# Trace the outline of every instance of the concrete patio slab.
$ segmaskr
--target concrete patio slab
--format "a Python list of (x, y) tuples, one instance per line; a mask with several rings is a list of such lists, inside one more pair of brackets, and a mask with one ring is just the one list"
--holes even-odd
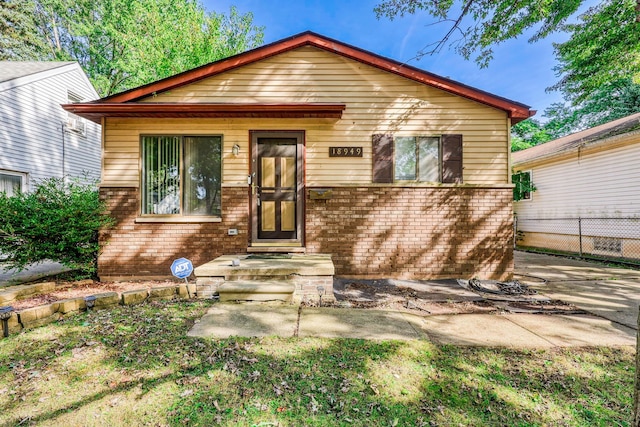
[(343, 309), (335, 308), (304, 308), (301, 313), (299, 332), (299, 337), (349, 338), (354, 338), (388, 340), (413, 340), (427, 337), (419, 329), (413, 326), (401, 312), (374, 310)]
[(633, 329), (615, 324), (608, 320), (588, 315), (556, 316), (534, 315), (519, 314), (503, 316), (512, 322), (550, 342), (555, 346), (630, 346), (635, 345), (636, 333)]
[(561, 257), (515, 251), (515, 274), (517, 279), (551, 299), (556, 299), (573, 304), (581, 309), (631, 328), (636, 329), (640, 303), (640, 271), (609, 266)]
[(519, 251), (514, 251), (515, 263), (515, 270), (516, 276), (522, 275), (540, 278), (549, 281), (589, 280), (628, 279), (640, 280), (640, 271), (618, 267), (613, 267), (598, 263), (583, 261), (565, 257)]
[(269, 336), (292, 337), (296, 331), (298, 316), (298, 306), (283, 304), (242, 303), (238, 304), (226, 303), (217, 304), (210, 308), (200, 321), (194, 325), (188, 333), (188, 336), (219, 338), (228, 338), (232, 336), (255, 337)]
[(438, 315), (425, 317), (422, 328), (431, 341), (441, 344), (471, 346), (507, 347), (518, 348), (546, 348), (553, 347), (553, 343), (519, 326), (503, 316), (497, 315), (473, 314), (459, 314), (455, 315)]

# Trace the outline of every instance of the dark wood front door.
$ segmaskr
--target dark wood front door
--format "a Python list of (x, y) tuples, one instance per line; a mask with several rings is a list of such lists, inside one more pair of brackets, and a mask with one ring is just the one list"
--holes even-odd
[(302, 139), (299, 132), (295, 133), (278, 132), (276, 133), (263, 132), (254, 134), (253, 141), (252, 201), (253, 213), (253, 228), (252, 237), (253, 243), (299, 243), (301, 236), (301, 206), (302, 202), (301, 191), (301, 155)]

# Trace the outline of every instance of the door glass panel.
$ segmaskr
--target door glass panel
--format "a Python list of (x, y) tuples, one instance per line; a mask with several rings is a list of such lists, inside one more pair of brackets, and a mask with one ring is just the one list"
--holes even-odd
[(281, 161), (281, 187), (295, 188), (296, 184), (296, 159), (292, 157), (284, 157), (280, 159)]
[(419, 180), (423, 182), (440, 182), (439, 163), (440, 165), (439, 156), (439, 138), (435, 137), (423, 137), (418, 139), (419, 159)]
[(276, 229), (275, 224), (276, 226), (275, 214), (276, 210), (275, 209), (275, 201), (263, 201), (261, 204), (261, 208), (262, 212), (261, 213), (262, 231), (275, 231)]
[(275, 187), (276, 180), (275, 179), (275, 158), (271, 157), (262, 157), (262, 176), (261, 183), (262, 187)]
[(281, 227), (282, 231), (295, 231), (295, 201), (282, 201), (281, 204)]

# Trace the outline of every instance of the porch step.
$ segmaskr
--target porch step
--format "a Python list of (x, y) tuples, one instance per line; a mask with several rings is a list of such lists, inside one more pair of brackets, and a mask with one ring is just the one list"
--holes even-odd
[(288, 302), (292, 301), (295, 289), (295, 285), (292, 281), (286, 280), (233, 280), (226, 281), (218, 287), (219, 301), (283, 301)]

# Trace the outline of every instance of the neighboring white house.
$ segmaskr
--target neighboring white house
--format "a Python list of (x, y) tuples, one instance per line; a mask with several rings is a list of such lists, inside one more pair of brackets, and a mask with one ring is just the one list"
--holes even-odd
[(514, 203), (519, 239), (518, 244), (527, 247), (536, 247), (591, 255), (640, 259), (640, 112), (614, 121), (512, 154), (514, 182), (531, 182), (536, 189), (524, 199)]
[(0, 61), (0, 190), (12, 195), (18, 188), (26, 192), (39, 180), (50, 177), (79, 177), (88, 174), (90, 178), (96, 179), (100, 177), (101, 156), (100, 139), (100, 125), (71, 114), (61, 108), (61, 104), (93, 100), (99, 97), (86, 75), (76, 62), (40, 62)]

